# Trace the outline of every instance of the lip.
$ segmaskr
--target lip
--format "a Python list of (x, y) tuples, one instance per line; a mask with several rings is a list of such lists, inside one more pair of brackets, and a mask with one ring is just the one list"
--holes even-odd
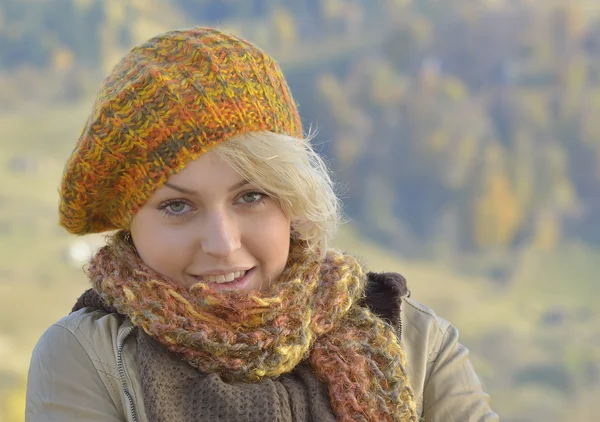
[(200, 274), (189, 274), (192, 276), (196, 278), (201, 278), (207, 276), (214, 276), (225, 275), (231, 273), (239, 272), (244, 271), (249, 271), (255, 267), (234, 267), (236, 268), (225, 269), (225, 270), (221, 269), (209, 270), (211, 271), (206, 271)]
[[(243, 290), (249, 285), (251, 277), (254, 273), (255, 267), (246, 270), (245, 275), (234, 281), (223, 283), (207, 282), (202, 279), (203, 276), (189, 275), (199, 283), (205, 283), (207, 286), (216, 291), (227, 290)], [(219, 274), (213, 273), (206, 273), (212, 275), (218, 275), (227, 274), (228, 272)], [(236, 272), (234, 271), (228, 271), (231, 272)]]

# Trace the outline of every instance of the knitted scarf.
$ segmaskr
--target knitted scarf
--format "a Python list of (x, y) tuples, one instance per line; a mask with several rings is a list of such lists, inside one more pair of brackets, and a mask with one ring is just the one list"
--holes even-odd
[(288, 264), (279, 281), (263, 292), (244, 293), (232, 291), (216, 292), (201, 282), (189, 289), (172, 282), (145, 265), (132, 246), (114, 242), (97, 251), (91, 261), (88, 272), (94, 288), (104, 303), (130, 318), (132, 322), (169, 351), (180, 355), (188, 364), (206, 374), (216, 374), (226, 381), (253, 383), (276, 378), (289, 373), (306, 361), (320, 380), (326, 384), (332, 410), (338, 421), (417, 421), (414, 399), (407, 377), (404, 354), (393, 327), (361, 305), (365, 294), (366, 278), (360, 265), (354, 257), (330, 250), (323, 258), (300, 247), (292, 247)]

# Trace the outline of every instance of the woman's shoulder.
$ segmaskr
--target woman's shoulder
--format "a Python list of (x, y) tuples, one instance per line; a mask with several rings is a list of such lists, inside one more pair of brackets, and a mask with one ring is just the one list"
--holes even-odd
[(399, 328), (401, 335), (401, 342), (406, 358), (407, 363), (406, 367), (415, 395), (419, 412), (423, 410), (423, 404), (425, 388), (434, 367), (434, 363), (443, 347), (448, 332), (452, 325), (446, 320), (437, 315), (433, 309), (405, 295), (402, 299), (401, 310), (401, 324)]
[(424, 361), (419, 364), (426, 365), (431, 363), (436, 360), (437, 355), (450, 333), (456, 331), (456, 336), (458, 333), (457, 329), (447, 320), (441, 317), (430, 307), (408, 296), (402, 297), (401, 314), (401, 339), (404, 346), (410, 354)]
[(490, 408), (490, 397), (483, 392), (481, 383), (470, 361), (468, 349), (460, 343), (458, 329), (448, 321), (435, 313), (431, 308), (408, 297), (404, 297), (402, 305), (402, 335), (401, 342), (406, 355), (409, 378), (413, 386), (419, 409), (426, 420), (447, 420), (446, 415), (453, 415), (454, 420), (498, 421), (498, 417)]
[[(33, 350), (30, 368), (30, 373), (38, 377), (45, 371), (55, 372), (60, 366), (60, 362), (77, 362), (81, 363), (78, 376), (85, 376), (89, 370), (95, 370), (105, 382), (109, 384), (118, 377), (117, 360), (119, 345), (133, 326), (130, 321), (118, 315), (93, 308), (86, 307), (73, 312), (48, 327), (39, 339)], [(74, 372), (69, 376), (75, 376)]]
[(77, 337), (87, 337), (91, 338), (104, 337), (116, 337), (119, 331), (123, 326), (125, 322), (121, 316), (115, 313), (108, 313), (104, 310), (87, 307), (75, 311), (55, 322), (53, 326), (61, 327), (72, 333)]
[(52, 349), (65, 349), (65, 354), (74, 349), (71, 344), (78, 343), (77, 349), (85, 351), (93, 361), (110, 361), (115, 356), (120, 338), (130, 323), (117, 314), (106, 312), (102, 310), (86, 307), (73, 312), (54, 323), (43, 333), (36, 347), (37, 351)]
[(64, 317), (47, 328), (38, 341), (32, 353), (28, 376), (26, 420), (63, 420), (66, 413), (81, 412), (87, 409), (99, 409), (106, 413), (117, 414), (121, 406), (119, 374), (116, 361), (118, 339), (123, 331), (124, 323), (119, 316), (91, 308), (82, 308)]
[(436, 314), (434, 310), (428, 306), (408, 296), (403, 296), (402, 301), (401, 312), (402, 316), (403, 326), (417, 328), (421, 333), (436, 336), (443, 335), (451, 325), (450, 322)]

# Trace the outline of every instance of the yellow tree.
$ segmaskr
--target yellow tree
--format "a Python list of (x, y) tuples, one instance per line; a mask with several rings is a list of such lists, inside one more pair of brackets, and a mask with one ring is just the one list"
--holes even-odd
[(488, 147), (486, 161), (490, 164), (496, 164), (482, 181), (480, 192), (475, 198), (473, 205), (473, 219), (472, 226), (474, 244), (480, 248), (495, 247), (503, 247), (508, 246), (515, 236), (522, 222), (522, 210), (510, 180), (498, 164), (503, 151), (496, 145)]

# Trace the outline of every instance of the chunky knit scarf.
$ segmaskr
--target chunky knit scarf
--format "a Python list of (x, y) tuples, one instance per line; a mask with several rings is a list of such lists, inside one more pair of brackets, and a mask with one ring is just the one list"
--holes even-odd
[(206, 374), (213, 374), (229, 382), (253, 383), (277, 378), (298, 370), (306, 361), (320, 380), (326, 384), (332, 410), (338, 421), (417, 421), (415, 403), (405, 370), (405, 357), (393, 327), (361, 305), (365, 294), (366, 278), (359, 263), (353, 257), (330, 250), (323, 259), (299, 247), (292, 249), (287, 267), (280, 280), (264, 292), (250, 294), (239, 292), (216, 292), (201, 283), (189, 289), (171, 282), (145, 265), (132, 247), (121, 242), (113, 242), (98, 251), (91, 261), (88, 271), (94, 288), (104, 303), (130, 318), (133, 323), (171, 352), (180, 355), (186, 363)]

